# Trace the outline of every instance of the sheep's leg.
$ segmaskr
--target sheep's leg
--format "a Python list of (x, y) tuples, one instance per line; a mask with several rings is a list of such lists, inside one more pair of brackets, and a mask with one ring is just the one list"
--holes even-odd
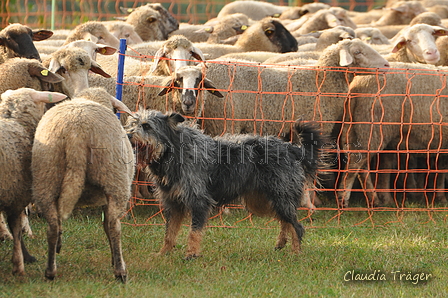
[(9, 230), (8, 229), (6, 222), (6, 221), (4, 218), (3, 212), (0, 212), (0, 241), (4, 241), (6, 239), (13, 239), (13, 237)]
[(109, 245), (111, 252), (111, 263), (113, 267), (114, 265), (114, 257), (112, 248), (112, 244), (110, 235), (110, 231), (108, 215), (107, 208), (109, 207), (106, 205), (104, 206), (103, 207), (103, 212), (104, 216), (103, 223), (103, 228), (107, 237), (109, 244)]
[(27, 249), (24, 243), (23, 236), (22, 234), (21, 240), (21, 244), (22, 252), (24, 260), (25, 263), (29, 264), (37, 261), (35, 257), (31, 255), (30, 254)]
[[(354, 155), (350, 151), (346, 153), (348, 159), (345, 167), (345, 171), (341, 172), (338, 177), (336, 181), (337, 187), (337, 191), (336, 198), (339, 208), (347, 208), (349, 204), (349, 201), (355, 180), (358, 176), (360, 169), (364, 168), (367, 162), (367, 158), (364, 154)], [(351, 150), (348, 147), (347, 150)]]
[(112, 261), (114, 268), (114, 272), (116, 279), (122, 281), (120, 282), (126, 283), (127, 276), (126, 267), (123, 257), (122, 251), (121, 240), (121, 226), (120, 217), (125, 209), (126, 202), (122, 203), (112, 198), (111, 196), (107, 195), (107, 199), (108, 203), (106, 208), (104, 208), (104, 221), (103, 226), (105, 230), (107, 236), (109, 240), (112, 257)]
[(13, 268), (13, 274), (18, 275), (25, 275), (24, 261), (22, 249), (22, 230), (21, 226), (20, 213), (16, 213), (12, 212), (7, 215), (7, 219), (9, 227), (12, 232), (14, 245), (13, 246), (13, 254), (12, 258)]
[(58, 215), (57, 211), (56, 202), (55, 202), (49, 206), (48, 210), (46, 210), (45, 217), (47, 221), (48, 225), (47, 235), (48, 249), (48, 254), (47, 267), (45, 273), (45, 277), (50, 280), (54, 280), (56, 273), (57, 269), (56, 262), (56, 253), (60, 251), (61, 245), (61, 221)]
[(182, 206), (177, 205), (169, 207), (165, 207), (164, 214), (166, 221), (165, 232), (164, 243), (161, 249), (158, 254), (161, 255), (165, 254), (169, 252), (175, 247), (176, 239), (181, 227), (182, 221), (185, 216)]

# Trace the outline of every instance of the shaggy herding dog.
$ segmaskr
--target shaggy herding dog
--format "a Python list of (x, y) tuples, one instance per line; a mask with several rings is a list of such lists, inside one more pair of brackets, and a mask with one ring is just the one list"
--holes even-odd
[(185, 124), (182, 116), (176, 113), (166, 114), (152, 110), (142, 110), (134, 114), (135, 118), (129, 119), (126, 128), (129, 138), (136, 149), (138, 162), (148, 165), (151, 180), (155, 183), (155, 196), (162, 204), (166, 221), (166, 233), (160, 254), (164, 254), (172, 250), (183, 219), (187, 214), (191, 214), (191, 229), (188, 236), (188, 244), (186, 259), (191, 259), (199, 256), (203, 228), (213, 207), (227, 204), (239, 198), (244, 202), (246, 208), (254, 214), (271, 216), (280, 221), (281, 229), (275, 248), (280, 249), (286, 245), (288, 233), (292, 233), (292, 250), (299, 253), (301, 240), (304, 234), (304, 227), (297, 221), (297, 208), (304, 191), (304, 183), (314, 179), (319, 163), (319, 151), (324, 141), (318, 130), (314, 129), (312, 125), (295, 123), (295, 133), (302, 139), (302, 145), (293, 144), (272, 136), (265, 137), (252, 135), (229, 135), (213, 138), (204, 134), (198, 129)]

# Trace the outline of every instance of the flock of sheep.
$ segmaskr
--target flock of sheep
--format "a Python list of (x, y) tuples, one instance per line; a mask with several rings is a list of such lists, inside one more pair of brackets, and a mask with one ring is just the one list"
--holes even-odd
[[(0, 168), (0, 206), (14, 239), (13, 274), (24, 274), (24, 262), (34, 261), (23, 243), (22, 230), (26, 220), (24, 209), (32, 202), (48, 221), (49, 258), (45, 275), (52, 280), (56, 274), (55, 254), (61, 250), (61, 225), (75, 207), (83, 205), (104, 205), (104, 228), (110, 242), (115, 276), (122, 281), (126, 281), (126, 270), (121, 251), (119, 220), (126, 210), (133, 179), (145, 179), (144, 169), (136, 170), (131, 146), (123, 126), (135, 110), (144, 109), (176, 111), (188, 117), (212, 137), (228, 133), (252, 133), (291, 138), (291, 128), (297, 119), (319, 122), (332, 147), (347, 150), (336, 166), (343, 170), (337, 179), (331, 178), (340, 207), (347, 207), (356, 177), (368, 196), (368, 204), (398, 204), (396, 196), (388, 190), (397, 187), (397, 179), (378, 169), (397, 169), (399, 174), (425, 163), (426, 171), (434, 170), (435, 179), (426, 178), (424, 187), (433, 189), (438, 201), (445, 202), (444, 150), (448, 147), (447, 128), (444, 121), (448, 108), (445, 102), (448, 28), (448, 0), (388, 1), (383, 9), (355, 12), (317, 2), (297, 7), (276, 6), (270, 3), (249, 0), (232, 2), (224, 7), (215, 18), (201, 25), (181, 24), (159, 3), (151, 3), (125, 12), (129, 14), (125, 19), (105, 22), (89, 21), (71, 30), (33, 30), (23, 24), (12, 24), (0, 31)], [(127, 39), (122, 103), (115, 99), (119, 38)], [(419, 189), (416, 175), (405, 174), (403, 188)], [(314, 209), (319, 200), (309, 192), (301, 200), (303, 206)], [(133, 196), (148, 196), (148, 188), (132, 189)], [(4, 238), (9, 233), (3, 223), (0, 228)], [(114, 113), (114, 108), (123, 111), (119, 120)], [(383, 174), (374, 175), (369, 171), (372, 167)], [(403, 154), (387, 153), (399, 149)]]

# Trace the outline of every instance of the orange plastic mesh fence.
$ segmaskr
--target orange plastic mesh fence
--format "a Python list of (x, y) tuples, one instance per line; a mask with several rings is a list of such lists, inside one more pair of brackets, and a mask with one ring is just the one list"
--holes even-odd
[[(316, 204), (316, 211), (330, 211), (334, 215), (325, 223), (311, 223), (315, 227), (325, 226), (330, 222), (339, 222), (342, 214), (349, 211), (362, 212), (367, 215), (358, 224), (367, 223), (375, 224), (373, 217), (374, 212), (394, 212), (399, 223), (404, 212), (422, 212), (428, 215), (428, 221), (434, 221), (435, 213), (448, 220), (445, 195), (447, 191), (446, 182), (448, 148), (447, 125), (448, 107), (446, 103), (448, 92), (446, 81), (448, 69), (410, 69), (392, 68), (385, 72), (381, 69), (357, 69), (355, 74), (351, 69), (289, 65), (264, 65), (259, 63), (227, 61), (207, 61), (203, 71), (207, 78), (213, 77), (212, 81), (224, 97), (220, 99), (201, 89), (195, 115), (186, 117), (197, 121), (205, 132), (214, 135), (242, 132), (283, 136), (287, 134), (297, 119), (317, 122), (324, 131), (332, 128), (332, 137), (323, 149), (327, 156), (326, 161), (329, 166), (319, 171), (320, 180), (319, 192), (313, 192), (311, 200)], [(134, 225), (147, 224), (163, 224), (164, 219), (156, 200), (134, 196), (125, 223)], [(350, 203), (346, 208), (338, 207), (338, 200), (345, 191), (350, 190), (346, 173), (359, 173), (352, 187)], [(343, 72), (346, 78), (338, 83), (347, 91), (335, 93), (334, 88), (326, 89), (326, 82), (332, 74)], [(250, 220), (251, 216), (229, 224), (221, 208), (213, 217), (213, 225), (230, 227), (237, 226), (243, 221)], [(370, 89), (355, 90), (349, 91), (348, 87), (351, 81), (351, 75), (356, 75), (354, 80), (370, 76)], [(135, 206), (153, 206), (152, 213), (144, 223), (138, 222), (134, 214)], [(128, 46), (128, 57), (138, 57), (144, 64), (154, 57), (141, 55)], [(141, 190), (147, 191), (151, 184), (144, 181), (134, 181), (134, 194)], [(304, 219), (311, 219), (313, 211), (303, 206), (300, 213)], [(170, 93), (165, 98), (166, 112), (177, 108), (170, 99)], [(333, 119), (328, 118), (329, 109), (340, 109), (340, 117)], [(144, 102), (144, 92), (140, 92), (139, 102), (144, 103), (146, 108), (151, 108), (151, 101)], [(376, 193), (382, 200), (384, 195), (390, 195), (389, 201), (381, 202), (371, 196)], [(141, 83), (138, 88), (162, 88), (163, 86), (146, 85)], [(219, 67), (223, 68), (217, 81), (213, 74)], [(300, 81), (303, 72), (311, 72), (306, 81)], [(243, 209), (237, 202), (226, 209)], [(356, 112), (360, 110), (360, 103), (366, 110), (360, 117)], [(275, 68), (278, 72), (276, 77), (267, 75)], [(366, 157), (368, 161), (365, 165), (360, 164)], [(317, 205), (318, 199), (323, 204)], [(355, 132), (364, 136), (356, 136)]]
[[(111, 20), (116, 17), (122, 17), (126, 15), (120, 11), (120, 7), (129, 8), (134, 8), (143, 5), (149, 2), (144, 0), (126, 1), (88, 0), (60, 0), (55, 1), (54, 18), (54, 29), (71, 29), (77, 25), (87, 21), (98, 21)], [(0, 18), (1, 28), (6, 27), (10, 23), (19, 23), (26, 24), (32, 28), (41, 28), (50, 29), (52, 16), (52, 0), (4, 0), (0, 2)], [(202, 23), (216, 16), (217, 14), (224, 5), (233, 1), (225, 0), (175, 0), (173, 1), (161, 0), (156, 2), (160, 3), (173, 15), (181, 22), (196, 24)], [(328, 0), (327, 3), (333, 6), (340, 6), (350, 10), (365, 11), (374, 7), (383, 5), (386, 2), (382, 0), (365, 0), (361, 1), (349, 0)], [(309, 1), (291, 0), (268, 1), (280, 5), (299, 6)]]

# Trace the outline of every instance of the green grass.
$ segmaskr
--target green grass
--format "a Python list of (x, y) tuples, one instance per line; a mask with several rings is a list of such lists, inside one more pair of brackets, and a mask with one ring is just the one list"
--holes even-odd
[[(448, 243), (447, 212), (433, 213), (433, 221), (428, 221), (428, 214), (420, 212), (406, 212), (398, 222), (395, 212), (375, 212), (371, 219), (364, 221), (369, 216), (364, 212), (347, 212), (342, 214), (339, 221), (329, 220), (335, 216), (335, 211), (321, 211), (313, 216), (314, 222), (302, 221), (307, 228), (303, 244), (303, 252), (298, 256), (291, 253), (290, 246), (280, 251), (273, 250), (278, 230), (277, 223), (264, 218), (255, 218), (236, 223), (247, 215), (244, 210), (232, 210), (231, 214), (212, 220), (211, 224), (219, 225), (223, 221), (234, 228), (207, 228), (202, 247), (203, 256), (193, 261), (184, 261), (183, 257), (188, 228), (183, 226), (176, 249), (170, 255), (159, 257), (154, 256), (162, 242), (164, 231), (163, 225), (139, 226), (123, 225), (123, 247), (128, 269), (128, 283), (124, 285), (115, 281), (110, 263), (110, 252), (101, 224), (101, 214), (99, 210), (80, 210), (64, 223), (63, 245), (61, 254), (57, 256), (58, 270), (57, 279), (51, 283), (43, 278), (47, 250), (45, 221), (35, 216), (31, 218), (35, 239), (26, 239), (29, 250), (38, 258), (38, 262), (26, 265), (26, 277), (16, 277), (11, 274), (11, 241), (0, 243), (0, 297), (369, 297), (445, 297), (448, 292)], [(393, 280), (392, 271), (432, 274), (428, 281), (420, 281), (415, 285), (410, 281)], [(344, 281), (352, 270), (364, 274), (385, 273), (386, 281)], [(146, 207), (138, 207), (140, 211), (135, 216), (144, 223)]]

